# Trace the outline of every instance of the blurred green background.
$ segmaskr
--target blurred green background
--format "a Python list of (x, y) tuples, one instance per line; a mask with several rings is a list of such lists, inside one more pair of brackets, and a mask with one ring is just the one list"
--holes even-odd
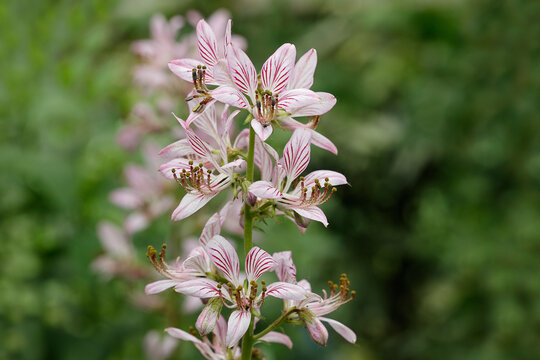
[[(324, 351), (311, 342), (303, 328), (288, 328), (295, 345), (292, 352), (278, 345), (267, 350), (269, 359), (352, 359), (375, 360), (428, 359), (540, 359), (540, 51), (540, 2), (521, 0), (386, 0), (320, 0), (158, 1), (6, 1), (0, 2), (0, 235), (3, 256), (0, 265), (0, 359), (145, 359), (141, 343), (146, 331), (174, 325), (157, 313), (144, 312), (133, 306), (124, 294), (145, 283), (128, 284), (120, 280), (104, 281), (89, 270), (90, 263), (101, 251), (95, 227), (101, 219), (120, 220), (124, 213), (108, 203), (108, 192), (122, 184), (122, 166), (131, 157), (116, 146), (115, 135), (138, 96), (132, 88), (131, 70), (136, 61), (129, 48), (132, 41), (147, 37), (150, 16), (160, 11), (169, 17), (195, 8), (207, 16), (220, 7), (229, 9), (234, 21), (233, 31), (247, 38), (250, 55), (257, 67), (283, 42), (294, 42), (300, 54), (314, 46), (320, 55), (313, 89), (335, 93), (338, 105), (322, 119), (319, 129), (339, 146), (339, 157), (314, 148), (310, 169), (326, 168), (344, 172), (352, 186), (341, 188), (332, 200), (323, 206), (331, 223), (328, 229), (313, 223), (304, 236), (291, 224), (270, 224), (263, 245), (269, 251), (293, 250), (299, 278), (309, 278), (317, 290), (346, 271), (359, 295), (334, 315), (358, 333), (357, 345), (350, 345), (330, 330), (330, 342)], [(134, 238), (143, 262), (146, 244), (159, 245), (167, 235), (168, 215)], [(172, 358), (198, 358), (190, 344), (183, 344)]]

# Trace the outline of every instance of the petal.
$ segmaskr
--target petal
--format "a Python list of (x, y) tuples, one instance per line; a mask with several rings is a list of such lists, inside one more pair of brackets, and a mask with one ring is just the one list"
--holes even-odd
[(194, 131), (188, 128), (185, 130), (188, 141), (193, 151), (198, 155), (204, 158), (208, 159), (212, 158), (212, 154), (210, 149), (208, 145), (197, 135), (196, 135)]
[(217, 193), (209, 195), (201, 194), (193, 194), (187, 193), (182, 199), (180, 203), (177, 208), (173, 212), (171, 218), (172, 220), (177, 221), (181, 220), (191, 215), (197, 211), (201, 208), (213, 198)]
[(320, 222), (326, 227), (328, 226), (328, 222), (326, 217), (323, 211), (319, 208), (315, 206), (307, 208), (301, 208), (291, 207), (292, 209), (300, 215), (307, 218)]
[(279, 280), (283, 282), (296, 283), (296, 268), (294, 264), (292, 259), (292, 255), (291, 251), (285, 251), (281, 252), (273, 253), (273, 258), (275, 262), (274, 270)]
[(204, 248), (199, 246), (192, 250), (189, 255), (186, 259), (182, 264), (183, 268), (187, 271), (202, 274), (206, 274), (210, 267), (210, 260)]
[(254, 97), (254, 93), (257, 86), (257, 73), (253, 64), (245, 52), (233, 44), (229, 44), (227, 51), (227, 58), (230, 74), (235, 85), (245, 94), (252, 98)]
[(328, 331), (319, 319), (318, 317), (314, 317), (308, 321), (306, 319), (305, 324), (310, 336), (314, 342), (322, 346), (326, 346), (328, 338)]
[(273, 130), (272, 126), (268, 125), (269, 126), (263, 126), (260, 122), (255, 119), (251, 120), (251, 125), (256, 133), (262, 141), (265, 141), (271, 135)]
[(336, 155), (338, 154), (338, 150), (335, 144), (327, 138), (321, 134), (315, 131), (312, 131), (311, 141), (313, 145), (328, 151)]
[(346, 340), (351, 343), (355, 343), (357, 339), (357, 337), (355, 333), (349, 328), (343, 324), (335, 320), (327, 318), (321, 317), (319, 319), (326, 322), (339, 334)]
[(261, 172), (261, 180), (270, 180), (271, 178), (274, 166), (273, 160), (277, 162), (279, 157), (276, 151), (269, 145), (261, 141), (259, 137), (257, 137), (256, 140), (254, 152), (254, 161), (257, 166)]
[(186, 139), (182, 139), (167, 146), (160, 150), (159, 155), (170, 158), (184, 157), (188, 155), (193, 154), (193, 150), (192, 150), (188, 140)]
[(239, 279), (239, 274), (240, 272), (238, 255), (230, 242), (220, 235), (216, 235), (208, 242), (207, 247), (208, 251), (213, 262), (224, 275), (225, 278), (230, 281), (235, 286), (241, 285)]
[(142, 205), (142, 201), (135, 191), (131, 188), (120, 188), (111, 192), (109, 196), (110, 201), (114, 204), (118, 206), (128, 210), (136, 208)]
[(245, 263), (245, 267), (246, 275), (248, 283), (252, 281), (256, 281), (265, 272), (270, 270), (274, 267), (275, 263), (272, 257), (265, 251), (258, 247), (253, 247), (246, 256)]
[(220, 315), (221, 310), (223, 305), (222, 299), (218, 297), (214, 298), (211, 298), (205, 306), (198, 317), (196, 323), (196, 327), (199, 332), (202, 336), (206, 335), (213, 331)]
[(269, 57), (262, 67), (261, 72), (261, 82), (264, 90), (268, 90), (273, 93), (280, 93), (287, 85), (293, 68), (296, 55), (296, 50), (294, 45), (290, 44), (284, 44), (274, 52), (274, 54)]
[(213, 90), (212, 91), (212, 97), (218, 101), (235, 107), (242, 108), (248, 108), (248, 101), (242, 93), (236, 89), (230, 86), (223, 85)]
[(283, 152), (283, 166), (286, 172), (288, 182), (290, 182), (298, 177), (308, 166), (310, 159), (310, 148), (311, 132), (306, 129), (296, 129), (294, 132), (289, 141), (286, 145)]
[(198, 23), (196, 28), (197, 36), (198, 51), (199, 55), (207, 65), (211, 66), (215, 65), (218, 61), (218, 54), (216, 37), (212, 29), (205, 20), (200, 20)]
[(289, 89), (302, 88), (308, 89), (312, 86), (313, 82), (313, 77), (315, 70), (317, 62), (317, 54), (316, 50), (312, 48), (303, 55), (297, 62), (291, 75), (289, 83)]
[(170, 61), (168, 64), (169, 69), (176, 75), (182, 79), (191, 83), (193, 82), (193, 78), (192, 71), (195, 68), (199, 65), (201, 65), (201, 62), (202, 61), (188, 58), (178, 59)]
[(166, 332), (171, 336), (178, 339), (186, 341), (190, 341), (194, 343), (202, 345), (202, 341), (198, 339), (194, 336), (184, 331), (177, 328), (170, 327), (165, 329)]
[(327, 178), (329, 183), (333, 186), (348, 184), (344, 175), (338, 172), (327, 170), (318, 170), (312, 172), (305, 176), (304, 181), (304, 186), (308, 188), (313, 187), (315, 179), (318, 179), (323, 185)]
[(105, 221), (98, 224), (98, 235), (102, 246), (109, 254), (114, 256), (124, 258), (133, 256), (134, 250), (131, 241), (125, 233), (118, 227), (112, 223)]
[(283, 194), (278, 189), (273, 186), (273, 184), (267, 181), (256, 181), (249, 186), (248, 191), (254, 195), (260, 198), (265, 199), (271, 199), (282, 198)]
[(177, 282), (175, 287), (175, 291), (182, 294), (202, 298), (208, 298), (219, 297), (221, 292), (217, 287), (218, 283), (216, 281), (206, 278), (198, 278), (191, 280), (183, 281), (179, 283)]
[(274, 282), (267, 286), (266, 296), (271, 296), (282, 299), (289, 300), (304, 300), (307, 296), (305, 289), (300, 286), (294, 284), (283, 282)]
[(282, 333), (272, 331), (259, 338), (259, 341), (262, 341), (274, 343), (278, 343), (282, 344), (286, 346), (290, 349), (292, 349), (293, 344), (290, 338), (286, 335)]
[(226, 347), (232, 348), (243, 336), (246, 332), (249, 326), (251, 319), (251, 315), (249, 311), (243, 310), (237, 310), (232, 312), (229, 318), (228, 325), (228, 329), (226, 339)]
[(165, 290), (173, 287), (178, 284), (178, 281), (170, 280), (158, 280), (160, 281), (153, 282), (145, 286), (145, 293), (149, 295), (159, 293)]
[(293, 116), (305, 116), (303, 115), (297, 115), (301, 109), (307, 108), (316, 104), (321, 103), (321, 98), (314, 92), (310, 90), (306, 89), (293, 89), (285, 91), (281, 94), (277, 104), (278, 108), (282, 109)]
[(288, 112), (291, 113), (291, 116), (311, 116), (320, 115), (324, 114), (333, 108), (336, 103), (336, 98), (332, 94), (321, 92), (314, 93), (318, 96), (318, 100), (311, 103), (306, 102), (302, 103), (291, 104), (291, 107), (288, 108)]
[(134, 212), (127, 217), (124, 222), (124, 227), (127, 233), (132, 234), (140, 231), (144, 229), (148, 226), (150, 220), (149, 217), (150, 215), (139, 212)]

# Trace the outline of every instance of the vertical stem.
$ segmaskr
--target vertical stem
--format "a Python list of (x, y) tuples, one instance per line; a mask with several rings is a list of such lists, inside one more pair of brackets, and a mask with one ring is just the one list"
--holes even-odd
[[(244, 207), (244, 249), (246, 257), (252, 246), (253, 216), (251, 212), (251, 207), (246, 200)], [(251, 360), (252, 349), (254, 342), (253, 334), (254, 332), (254, 318), (252, 314), (249, 327), (242, 341), (242, 349), (241, 360)], [(250, 125), (249, 142), (246, 179), (250, 182), (253, 182), (254, 176), (254, 152), (255, 134), (254, 130)]]
[[(245, 218), (244, 225), (244, 250), (246, 255), (252, 247), (252, 239), (253, 217), (251, 213), (251, 208), (247, 202), (246, 202), (244, 206), (244, 214)], [(248, 182), (253, 182), (254, 174), (254, 151), (255, 133), (252, 127), (250, 127), (249, 142), (246, 178)]]

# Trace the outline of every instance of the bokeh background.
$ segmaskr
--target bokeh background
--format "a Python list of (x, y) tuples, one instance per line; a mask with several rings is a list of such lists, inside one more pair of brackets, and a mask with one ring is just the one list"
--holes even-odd
[[(294, 42), (300, 54), (314, 46), (320, 54), (314, 89), (334, 93), (339, 100), (335, 108), (323, 118), (319, 130), (338, 144), (339, 157), (314, 148), (310, 169), (329, 168), (346, 174), (352, 186), (342, 187), (324, 207), (330, 222), (328, 229), (313, 223), (304, 236), (291, 223), (269, 224), (263, 242), (268, 252), (292, 248), (299, 276), (311, 279), (317, 290), (346, 271), (359, 296), (334, 315), (358, 333), (357, 345), (351, 345), (332, 332), (327, 349), (321, 351), (300, 327), (288, 328), (295, 345), (293, 352), (279, 345), (266, 349), (269, 359), (351, 359), (374, 360), (428, 359), (495, 360), (540, 358), (540, 34), (540, 2), (521, 0), (386, 0), (343, 0), (135, 1), (104, 0), (84, 1), (6, 1), (0, 2), (0, 323), (0, 359), (146, 359), (141, 342), (147, 331), (177, 324), (179, 314), (167, 317), (135, 307), (125, 294), (145, 284), (114, 279), (107, 281), (90, 270), (90, 264), (102, 251), (95, 229), (100, 220), (118, 221), (126, 214), (108, 202), (109, 191), (123, 184), (122, 166), (134, 157), (118, 147), (114, 139), (139, 94), (133, 90), (131, 69), (137, 61), (129, 47), (134, 40), (148, 37), (149, 17), (158, 12), (170, 17), (194, 8), (207, 16), (220, 7), (230, 11), (234, 20), (234, 32), (247, 38), (251, 58), (258, 67), (283, 42)], [(148, 243), (158, 247), (172, 229), (166, 215), (134, 238), (141, 263)], [(190, 344), (181, 344), (171, 359), (199, 359)], [(196, 315), (189, 315), (182, 324), (185, 329)]]

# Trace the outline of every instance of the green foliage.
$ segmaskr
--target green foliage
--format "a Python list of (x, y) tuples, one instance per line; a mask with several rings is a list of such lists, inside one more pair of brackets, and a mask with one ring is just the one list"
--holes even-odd
[[(334, 110), (322, 118), (320, 130), (339, 145), (339, 157), (314, 149), (312, 168), (329, 168), (346, 174), (352, 186), (342, 188), (325, 207), (330, 224), (328, 231), (313, 223), (304, 236), (289, 222), (265, 226), (264, 245), (270, 252), (292, 248), (300, 277), (312, 279), (317, 290), (346, 271), (358, 293), (357, 299), (335, 315), (359, 334), (358, 344), (352, 347), (333, 333), (325, 353), (310, 341), (303, 328), (290, 328), (295, 345), (294, 350), (264, 347), (269, 359), (536, 359), (540, 357), (540, 284), (536, 275), (540, 268), (540, 143), (538, 117), (540, 98), (540, 4), (533, 1), (351, 1), (238, 1), (231, 5), (235, 31), (247, 38), (256, 67), (282, 42), (294, 42), (300, 54), (315, 46), (319, 56), (314, 89), (334, 93), (339, 101)], [(120, 219), (121, 213), (107, 202), (108, 191), (120, 184), (121, 168), (128, 158), (113, 142), (118, 126), (134, 102), (130, 70), (134, 60), (129, 49), (130, 41), (146, 37), (148, 20), (153, 11), (163, 11), (170, 16), (196, 7), (206, 15), (228, 2), (165, 2), (162, 9), (120, 1), (3, 2), (0, 6), (1, 61), (0, 102), (0, 234), (4, 256), (0, 266), (0, 359), (144, 359), (140, 341), (147, 330), (173, 325), (168, 319), (136, 310), (125, 295), (129, 288), (143, 288), (143, 283), (103, 282), (89, 270), (90, 262), (101, 252), (94, 227), (100, 219)], [(136, 238), (142, 259), (146, 243), (159, 244), (166, 235), (159, 223)], [(192, 359), (188, 344), (180, 349)]]

